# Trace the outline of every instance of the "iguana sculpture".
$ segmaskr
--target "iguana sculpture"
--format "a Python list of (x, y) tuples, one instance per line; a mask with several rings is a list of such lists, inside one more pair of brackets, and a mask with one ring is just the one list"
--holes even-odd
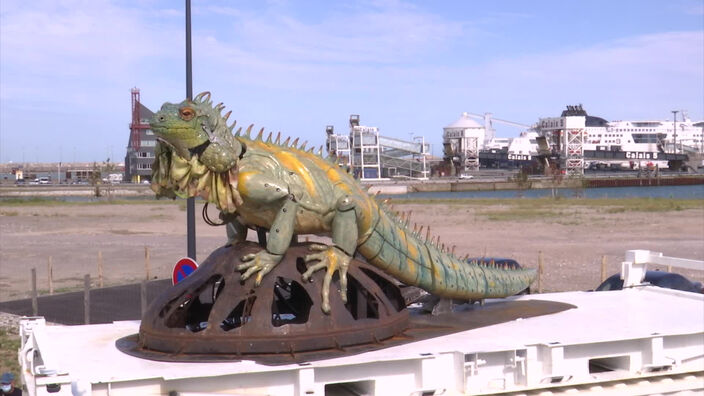
[(332, 236), (332, 246), (312, 245), (313, 253), (304, 258), (309, 267), (302, 277), (307, 281), (316, 270), (327, 269), (322, 290), (322, 311), (329, 313), (329, 287), (334, 272), (339, 271), (341, 298), (347, 300), (347, 268), (356, 251), (370, 263), (406, 284), (417, 286), (437, 296), (459, 299), (478, 299), (513, 295), (529, 286), (535, 276), (535, 270), (470, 264), (456, 257), (426, 231), (409, 229), (407, 219), (392, 214), (380, 203), (368, 195), (355, 179), (336, 164), (321, 157), (322, 149), (317, 154), (295, 141), (280, 141), (280, 133), (273, 141), (271, 133), (265, 141), (261, 130), (256, 138), (250, 138), (251, 126), (242, 134), (226, 124), (231, 111), (222, 117), (223, 104), (214, 106), (207, 92), (177, 104), (165, 103), (150, 122), (151, 128), (159, 140), (153, 165), (152, 188), (158, 196), (177, 197), (200, 197), (217, 206), (236, 231), (235, 240), (244, 240), (248, 228), (260, 227), (269, 230), (266, 248), (257, 253), (242, 257), (243, 264), (238, 267), (243, 280), (256, 274), (255, 285), (280, 262), (290, 243), (294, 234), (320, 234)]

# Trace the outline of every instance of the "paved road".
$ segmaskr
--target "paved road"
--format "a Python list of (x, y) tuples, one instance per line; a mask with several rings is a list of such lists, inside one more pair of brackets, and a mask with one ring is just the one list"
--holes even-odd
[[(124, 320), (141, 320), (140, 284), (126, 285), (90, 290), (90, 324), (108, 323)], [(77, 325), (84, 324), (84, 292), (76, 292), (59, 294), (51, 296), (38, 296), (38, 315), (44, 317), (49, 322), (70, 325)], [(17, 315), (32, 316), (32, 300), (28, 299), (0, 302), (0, 312), (4, 312)], [(171, 280), (156, 280), (147, 283), (147, 303), (151, 302), (154, 298), (171, 286)]]

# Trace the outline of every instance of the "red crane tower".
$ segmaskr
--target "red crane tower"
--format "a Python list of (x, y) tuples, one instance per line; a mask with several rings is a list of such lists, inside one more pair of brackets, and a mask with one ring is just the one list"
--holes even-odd
[(132, 120), (130, 124), (130, 146), (135, 152), (140, 150), (140, 145), (141, 141), (140, 134), (140, 130), (149, 128), (149, 124), (141, 123), (140, 110), (141, 105), (140, 102), (140, 90), (136, 87), (131, 89), (131, 98)]

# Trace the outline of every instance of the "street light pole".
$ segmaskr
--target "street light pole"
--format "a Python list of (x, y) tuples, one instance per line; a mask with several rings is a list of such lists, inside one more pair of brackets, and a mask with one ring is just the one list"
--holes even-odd
[[(191, 0), (185, 0), (186, 16), (186, 96), (188, 100), (192, 100), (192, 57), (191, 34)], [(187, 211), (187, 256), (196, 261), (195, 219), (195, 198), (193, 197), (188, 198), (186, 207)]]
[(676, 140), (677, 136), (676, 121), (676, 116), (678, 112), (678, 110), (673, 110), (671, 111), (673, 114), (673, 149), (675, 154), (677, 153)]

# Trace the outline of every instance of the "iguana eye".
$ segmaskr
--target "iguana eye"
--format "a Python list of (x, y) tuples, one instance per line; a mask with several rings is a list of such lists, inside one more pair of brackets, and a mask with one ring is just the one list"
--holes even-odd
[(188, 107), (184, 107), (179, 109), (179, 115), (182, 120), (186, 121), (190, 121), (195, 115), (195, 114), (194, 110)]

